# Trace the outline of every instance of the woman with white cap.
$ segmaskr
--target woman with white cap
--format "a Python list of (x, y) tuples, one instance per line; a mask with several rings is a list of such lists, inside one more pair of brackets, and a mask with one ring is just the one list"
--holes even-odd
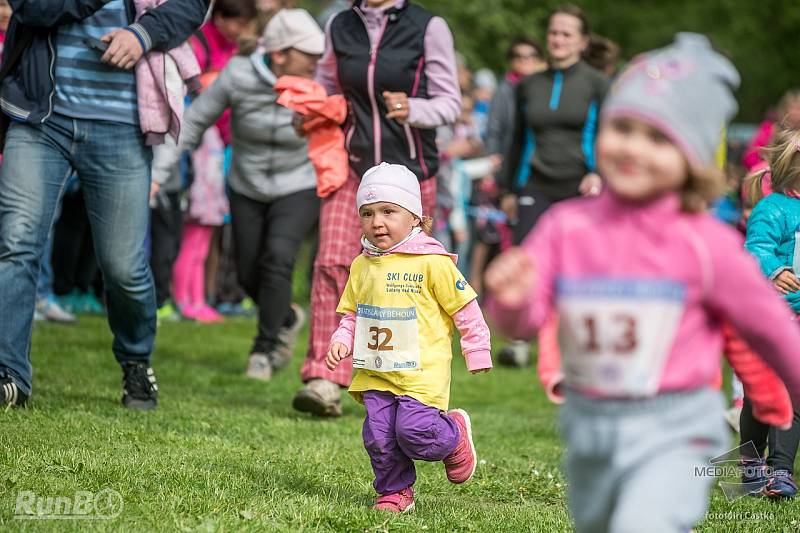
[(226, 109), (232, 109), (231, 123), (233, 158), (228, 180), (238, 280), (259, 307), (258, 331), (249, 356), (247, 376), (268, 381), (274, 370), (288, 363), (296, 333), (304, 320), (300, 308), (291, 306), (293, 268), (298, 250), (304, 237), (317, 222), (319, 203), (316, 193), (316, 174), (307, 154), (307, 140), (297, 134), (292, 124), (293, 112), (277, 103), (278, 94), (272, 88), (279, 77), (289, 75), (313, 78), (316, 66), (324, 48), (324, 35), (314, 20), (304, 9), (286, 9), (275, 14), (266, 27), (258, 50), (249, 56), (234, 57), (211, 86), (198, 97), (187, 110), (180, 139), (180, 149), (191, 150), (198, 146), (206, 129), (213, 125)]

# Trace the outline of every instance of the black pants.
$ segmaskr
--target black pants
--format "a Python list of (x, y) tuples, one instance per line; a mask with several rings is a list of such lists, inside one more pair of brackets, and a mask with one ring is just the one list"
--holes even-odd
[(740, 443), (744, 445), (752, 441), (760, 457), (764, 456), (765, 449), (769, 444), (769, 453), (767, 459), (767, 463), (773, 470), (784, 469), (792, 473), (800, 439), (800, 412), (795, 411), (791, 428), (784, 431), (762, 423), (753, 416), (752, 405), (746, 395), (740, 419)]
[(297, 254), (304, 238), (318, 221), (320, 204), (314, 189), (307, 189), (277, 199), (269, 203), (259, 202), (236, 193), (231, 193), (230, 201), (238, 277), (240, 283), (249, 296), (255, 300), (259, 309), (258, 333), (252, 351), (268, 352), (275, 346), (280, 328), (294, 319), (290, 309), (292, 294), (292, 275)]
[(238, 304), (242, 302), (246, 295), (237, 278), (237, 271), (232, 225), (229, 223), (224, 225), (220, 228), (219, 251), (219, 265), (216, 278), (216, 293), (215, 304), (225, 303)]
[(515, 245), (519, 245), (533, 228), (541, 216), (554, 204), (566, 198), (557, 198), (528, 185), (519, 193), (518, 200), (518, 205), (517, 222), (513, 229), (513, 241)]
[(58, 295), (64, 295), (76, 288), (83, 292), (88, 292), (94, 285), (99, 272), (93, 245), (91, 229), (82, 191), (78, 189), (75, 193), (65, 194), (62, 200), (62, 211), (54, 229), (52, 258), (53, 274), (53, 292)]
[(180, 192), (160, 194), (155, 207), (151, 211), (151, 249), (150, 264), (155, 283), (157, 307), (162, 307), (171, 295), (172, 272), (174, 263), (179, 253), (183, 222), (183, 214), (180, 207)]

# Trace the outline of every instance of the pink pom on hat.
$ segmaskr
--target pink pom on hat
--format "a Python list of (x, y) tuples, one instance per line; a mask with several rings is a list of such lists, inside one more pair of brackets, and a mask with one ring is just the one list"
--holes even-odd
[(421, 219), (423, 215), (419, 182), (415, 174), (403, 165), (386, 163), (384, 162), (367, 170), (363, 176), (357, 191), (356, 199), (358, 211), (364, 205), (380, 202), (389, 202), (400, 206), (406, 209), (416, 216)]

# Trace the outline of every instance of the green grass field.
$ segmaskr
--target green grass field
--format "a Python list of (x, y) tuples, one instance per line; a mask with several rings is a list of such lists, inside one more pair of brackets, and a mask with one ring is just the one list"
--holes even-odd
[[(291, 398), (300, 385), (299, 368), (306, 344), (302, 338), (292, 365), (268, 383), (254, 382), (243, 375), (253, 324), (242, 319), (215, 326), (170, 322), (160, 327), (154, 363), (160, 386), (159, 408), (149, 413), (128, 412), (119, 405), (121, 373), (110, 352), (111, 337), (103, 319), (82, 317), (77, 327), (36, 324), (33, 347), (35, 390), (29, 409), (0, 412), (0, 530), (209, 531), (570, 531), (565, 485), (559, 466), (562, 449), (556, 430), (556, 408), (547, 401), (532, 372), (498, 368), (489, 374), (469, 376), (460, 357), (455, 359), (451, 405), (465, 407), (472, 416), (480, 463), (474, 479), (461, 487), (448, 484), (441, 463), (418, 463), (417, 510), (403, 516), (389, 516), (368, 510), (373, 498), (371, 469), (360, 439), (362, 408), (347, 397), (341, 420), (315, 420), (291, 410)], [(698, 527), (698, 531), (800, 531), (800, 508), (797, 503), (775, 503), (753, 499), (730, 502), (715, 488), (711, 511), (715, 514)], [(95, 494), (106, 488), (120, 493), (124, 507), (118, 517), (108, 520), (20, 520), (13, 515), (20, 492), (41, 497), (74, 497), (80, 490)]]

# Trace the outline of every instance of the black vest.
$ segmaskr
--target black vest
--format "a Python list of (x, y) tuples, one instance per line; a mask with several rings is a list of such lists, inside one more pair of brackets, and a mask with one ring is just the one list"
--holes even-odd
[[(371, 167), (381, 162), (406, 165), (421, 181), (435, 176), (438, 169), (438, 155), (435, 129), (417, 129), (385, 118), (387, 111), (382, 95), (383, 91), (404, 92), (410, 97), (427, 98), (427, 81), (424, 70), (424, 39), (426, 28), (433, 15), (421, 7), (406, 2), (401, 8), (391, 8), (386, 11), (387, 21), (373, 60), (366, 25), (357, 6), (336, 15), (330, 27), (330, 35), (337, 62), (339, 83), (348, 102), (348, 117), (343, 126), (351, 168), (360, 176)], [(374, 97), (370, 95), (369, 74), (371, 61), (374, 61)], [(376, 151), (381, 159), (376, 161)]]

